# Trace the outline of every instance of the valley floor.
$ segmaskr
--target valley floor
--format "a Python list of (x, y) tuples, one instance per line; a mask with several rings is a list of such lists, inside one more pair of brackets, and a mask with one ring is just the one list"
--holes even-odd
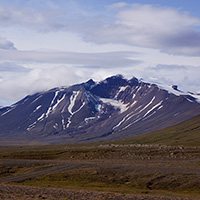
[(200, 148), (196, 147), (174, 147), (155, 145), (119, 145), (77, 146), (63, 146), (58, 147), (52, 146), (26, 148), (28, 147), (14, 148), (12, 147), (0, 148), (0, 199), (30, 199), (85, 200), (104, 200), (111, 199), (115, 200), (144, 199), (166, 200), (185, 199), (200, 199)]

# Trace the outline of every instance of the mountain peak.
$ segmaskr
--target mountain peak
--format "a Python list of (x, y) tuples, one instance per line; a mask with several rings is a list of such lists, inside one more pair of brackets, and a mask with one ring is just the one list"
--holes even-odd
[(138, 85), (139, 84), (139, 80), (135, 77), (134, 77), (128, 81), (130, 85), (131, 86)]
[(106, 78), (103, 82), (107, 82), (108, 84), (112, 82), (113, 81), (128, 81), (120, 74)]
[(86, 84), (91, 85), (97, 84), (96, 83), (93, 79), (89, 79), (86, 83)]
[(128, 84), (128, 81), (125, 79), (124, 79), (122, 75), (115, 75), (117, 76), (112, 76), (107, 78), (104, 80), (100, 82), (94, 87), (92, 88), (91, 92), (98, 96), (105, 98), (114, 98), (116, 90), (118, 90), (120, 86), (124, 86)]
[(96, 83), (93, 79), (89, 79), (87, 82), (83, 83), (83, 86), (86, 88), (84, 89), (88, 89), (87, 90), (92, 88), (92, 87), (96, 85)]

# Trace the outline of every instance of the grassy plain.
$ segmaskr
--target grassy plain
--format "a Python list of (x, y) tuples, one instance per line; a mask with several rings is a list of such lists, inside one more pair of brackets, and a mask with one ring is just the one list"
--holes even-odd
[[(0, 146), (0, 198), (5, 199), (12, 193), (12, 199), (28, 198), (32, 195), (33, 199), (92, 199), (125, 199), (169, 199), (185, 198), (194, 199), (200, 199), (200, 115), (190, 120), (172, 127), (159, 131), (127, 139), (102, 143), (63, 145), (29, 146)], [(59, 191), (54, 188), (67, 189), (71, 191)], [(101, 193), (95, 194), (96, 191), (106, 192), (106, 194)], [(39, 190), (43, 195), (36, 196)], [(128, 194), (140, 196), (132, 196), (127, 196)], [(85, 191), (93, 191), (93, 193), (89, 193)], [(72, 195), (79, 195), (77, 198)], [(78, 191), (78, 194), (72, 191)]]
[(142, 135), (122, 140), (116, 141), (113, 142), (116, 144), (158, 144), (174, 146), (180, 145), (189, 146), (200, 146), (200, 115), (191, 119), (176, 125), (157, 131)]
[(184, 147), (180, 146), (174, 147), (158, 145), (120, 145), (112, 144), (108, 145), (102, 144), (103, 145), (85, 146), (69, 146), (65, 145), (59, 146), (52, 146), (28, 147), (17, 147), (9, 149), (2, 148), (0, 152), (0, 183), (14, 184), (21, 185), (42, 187), (92, 191), (100, 191), (127, 194), (137, 194), (151, 196), (160, 196), (196, 198), (200, 198), (200, 148), (196, 147)]

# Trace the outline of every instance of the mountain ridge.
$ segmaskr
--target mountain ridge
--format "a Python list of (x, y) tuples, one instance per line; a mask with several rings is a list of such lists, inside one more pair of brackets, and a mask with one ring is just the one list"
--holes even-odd
[(171, 126), (200, 114), (200, 105), (192, 94), (190, 95), (177, 90), (179, 96), (173, 94), (156, 86), (158, 85), (143, 82), (134, 77), (129, 80), (125, 79), (120, 75), (115, 75), (97, 83), (91, 79), (84, 83), (74, 85), (67, 87), (54, 88), (50, 90), (41, 92), (27, 96), (18, 102), (9, 107), (0, 108), (0, 140), (7, 141), (15, 140), (20, 141), (40, 141), (48, 143), (66, 142), (67, 143), (104, 141), (125, 138), (154, 131)]

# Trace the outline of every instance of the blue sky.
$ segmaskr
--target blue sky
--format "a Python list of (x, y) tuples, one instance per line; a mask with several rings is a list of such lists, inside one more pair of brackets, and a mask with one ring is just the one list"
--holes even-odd
[(135, 76), (146, 81), (163, 85), (170, 85), (177, 84), (181, 90), (200, 93), (200, 84), (199, 80), (200, 70), (200, 1), (194, 0), (126, 0), (122, 1), (112, 0), (0, 0), (0, 105), (8, 105), (20, 99), (29, 94), (59, 86), (68, 86), (75, 83), (86, 81), (91, 78), (98, 81), (115, 74), (121, 74), (128, 78)]

